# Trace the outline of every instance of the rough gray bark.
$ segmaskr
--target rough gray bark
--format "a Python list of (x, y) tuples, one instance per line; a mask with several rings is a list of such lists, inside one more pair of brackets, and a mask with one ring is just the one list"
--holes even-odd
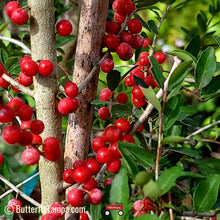
[[(57, 66), (56, 59), (56, 55), (54, 18), (54, 0), (28, 0), (28, 4), (30, 8), (30, 29), (31, 41), (32, 59), (36, 61), (44, 59), (48, 59), (52, 61), (54, 65), (54, 73), (47, 77), (39, 75), (34, 77), (34, 88), (37, 118), (43, 121), (45, 126), (45, 129), (42, 135), (43, 139), (50, 136), (55, 137), (60, 141), (60, 146), (62, 150), (62, 123), (61, 116), (57, 110), (57, 101), (56, 96), (58, 92)], [(42, 157), (41, 158), (39, 164), (41, 189), (42, 203), (43, 207), (50, 205), (54, 202), (62, 199), (57, 193), (56, 189), (57, 185), (62, 179), (63, 165), (63, 159), (61, 159), (57, 162), (51, 162)]]

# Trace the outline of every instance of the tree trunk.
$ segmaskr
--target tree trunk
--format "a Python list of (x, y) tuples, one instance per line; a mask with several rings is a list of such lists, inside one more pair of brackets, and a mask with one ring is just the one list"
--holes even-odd
[[(44, 122), (45, 128), (42, 137), (44, 139), (50, 136), (57, 138), (60, 142), (61, 151), (63, 151), (62, 136), (62, 120), (61, 116), (57, 110), (57, 101), (56, 96), (58, 92), (57, 65), (56, 54), (54, 18), (54, 0), (28, 0), (28, 4), (30, 8), (30, 29), (31, 41), (32, 59), (36, 61), (47, 59), (52, 61), (54, 65), (54, 73), (46, 77), (39, 74), (34, 77), (34, 88), (36, 107), (36, 117)], [(39, 163), (42, 203), (43, 206), (49, 206), (54, 202), (62, 199), (57, 193), (57, 184), (62, 180), (63, 165), (63, 156), (61, 156), (62, 159), (56, 162), (50, 162), (42, 156)]]

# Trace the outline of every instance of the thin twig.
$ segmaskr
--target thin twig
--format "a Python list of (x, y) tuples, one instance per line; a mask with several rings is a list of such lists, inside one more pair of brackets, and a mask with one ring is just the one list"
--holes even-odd
[(40, 204), (36, 201), (30, 197), (25, 194), (14, 185), (5, 178), (0, 174), (0, 180), (10, 187), (12, 189), (22, 197), (26, 200), (32, 204), (37, 207), (41, 207), (41, 204)]
[[(135, 123), (132, 128), (130, 132), (129, 131), (129, 135), (130, 133), (131, 135), (135, 133), (135, 132), (148, 117), (152, 111), (154, 107), (153, 106), (151, 103), (149, 103), (146, 108), (142, 114)], [(179, 57), (174, 57), (174, 63), (170, 72), (170, 73), (164, 83), (164, 90), (165, 88), (165, 91), (168, 86), (169, 80), (172, 74), (176, 68), (181, 62), (182, 61), (177, 58)], [(156, 96), (159, 100), (163, 95), (163, 89), (161, 89), (157, 92)]]
[(183, 90), (184, 89), (197, 99), (202, 102), (206, 102), (206, 100), (204, 100), (201, 98), (196, 94), (185, 86), (182, 86)]
[[(23, 181), (17, 185), (15, 186), (18, 188), (26, 183), (30, 181), (34, 178), (38, 176), (39, 176), (39, 172), (37, 172), (37, 173), (31, 176)], [(15, 190), (11, 189), (9, 190), (8, 190), (3, 194), (0, 196), (0, 199), (4, 198), (6, 196), (14, 191)]]
[(31, 54), (31, 50), (23, 43), (22, 42), (8, 37), (2, 36), (0, 36), (0, 40), (4, 40), (14, 44), (17, 45), (23, 49), (26, 54)]
[[(169, 208), (170, 220), (174, 220), (173, 209), (171, 208)], [(171, 205), (172, 204), (172, 200), (171, 193), (172, 192), (168, 191), (168, 196), (169, 204)]]
[(186, 139), (190, 139), (191, 137), (196, 135), (208, 129), (213, 126), (218, 125), (216, 124), (220, 124), (220, 120), (217, 121), (212, 123), (208, 125), (203, 127), (196, 131), (187, 136)]
[(29, 89), (29, 88), (22, 85), (18, 82), (14, 80), (14, 79), (9, 76), (5, 74), (3, 74), (2, 77), (4, 79), (12, 85), (18, 89), (22, 92), (34, 98), (34, 94), (33, 90)]

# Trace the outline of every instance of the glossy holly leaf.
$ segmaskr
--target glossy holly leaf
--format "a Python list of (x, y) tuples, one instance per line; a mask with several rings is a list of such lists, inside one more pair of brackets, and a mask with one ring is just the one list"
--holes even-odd
[(192, 66), (195, 68), (197, 61), (195, 57), (190, 53), (188, 51), (180, 50), (174, 50), (170, 52), (167, 53), (172, 55), (175, 56), (176, 56), (180, 59), (187, 62), (192, 61)]
[(216, 36), (213, 37), (216, 42), (219, 46), (220, 48), (220, 37)]
[(197, 57), (200, 50), (201, 42), (200, 37), (201, 36), (197, 35), (196, 36), (192, 38), (192, 39), (188, 45), (185, 50), (192, 54), (193, 56)]
[(141, 86), (145, 88), (149, 88), (148, 87), (144, 80), (141, 79), (135, 75), (133, 75), (134, 80), (136, 84), (136, 85)]
[(146, 98), (154, 107), (155, 108), (160, 112), (161, 110), (161, 105), (159, 100), (156, 96), (155, 91), (151, 88), (153, 87), (150, 87), (146, 88), (141, 88), (142, 91)]
[(212, 176), (208, 176), (206, 180), (202, 180), (197, 186), (194, 192), (193, 197), (193, 203), (194, 209), (198, 212), (206, 212), (210, 210), (213, 206), (217, 200), (218, 196), (218, 190), (220, 182), (220, 175), (210, 175)]
[(154, 165), (154, 156), (148, 151), (142, 147), (138, 146), (137, 144), (131, 143), (122, 142), (118, 142), (118, 147), (120, 151), (127, 151), (131, 153), (134, 157), (138, 163), (145, 167), (153, 167)]
[(3, 65), (4, 67), (6, 63), (6, 62), (8, 59), (8, 53), (6, 52), (7, 51), (1, 48), (0, 51), (0, 61)]
[(112, 91), (113, 91), (117, 88), (119, 83), (120, 83), (121, 77), (121, 73), (119, 71), (115, 70), (112, 71), (107, 74), (107, 82), (108, 88)]
[(72, 35), (66, 36), (62, 37), (64, 36), (57, 35), (56, 44), (56, 48), (59, 48), (63, 46), (68, 43), (76, 37)]
[(161, 68), (159, 64), (156, 59), (152, 56), (150, 58), (150, 62), (152, 67), (151, 70), (153, 74), (154, 78), (157, 82), (160, 87), (160, 88), (164, 88), (164, 79)]
[(192, 61), (184, 61), (184, 62), (177, 66), (171, 76), (169, 82), (169, 87), (170, 91), (172, 89), (178, 84), (184, 81), (185, 77), (186, 77), (190, 70), (192, 65)]
[(150, 28), (154, 33), (158, 35), (159, 34), (158, 31), (157, 27), (154, 21), (155, 20), (149, 20), (147, 23)]
[(111, 113), (115, 116), (121, 118), (127, 118), (130, 114), (131, 116), (132, 108), (132, 107), (128, 105), (118, 104), (114, 104), (113, 106), (112, 104)]
[(183, 172), (183, 167), (177, 166), (173, 166), (175, 167), (172, 167), (163, 171), (161, 175), (159, 177), (157, 181), (157, 183), (159, 186), (161, 190), (161, 195), (162, 195), (169, 191), (175, 184), (177, 178), (180, 177), (181, 173), (182, 170)]
[(201, 89), (208, 85), (210, 82), (211, 81), (216, 69), (216, 60), (215, 51), (213, 47), (208, 47), (207, 49), (202, 52), (198, 60), (195, 71), (195, 81), (198, 89)]
[[(128, 178), (127, 171), (125, 168), (121, 168), (118, 174), (116, 174), (110, 190), (110, 197), (109, 199), (110, 203), (116, 203), (119, 205), (123, 205), (123, 211), (125, 214), (128, 210), (129, 200), (129, 191)], [(126, 219), (122, 217), (118, 215), (118, 210), (110, 210), (113, 220), (115, 220)]]

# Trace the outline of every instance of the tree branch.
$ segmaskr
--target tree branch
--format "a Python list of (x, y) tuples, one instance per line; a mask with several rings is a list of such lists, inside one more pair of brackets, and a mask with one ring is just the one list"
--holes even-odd
[(8, 37), (2, 36), (0, 36), (0, 40), (4, 40), (14, 44), (17, 45), (23, 49), (26, 54), (31, 54), (31, 50), (23, 43), (22, 42)]
[(18, 82), (14, 80), (14, 79), (9, 76), (5, 74), (3, 74), (2, 77), (4, 79), (12, 85), (18, 89), (22, 92), (34, 98), (34, 91), (30, 89), (29, 88), (22, 85)]

